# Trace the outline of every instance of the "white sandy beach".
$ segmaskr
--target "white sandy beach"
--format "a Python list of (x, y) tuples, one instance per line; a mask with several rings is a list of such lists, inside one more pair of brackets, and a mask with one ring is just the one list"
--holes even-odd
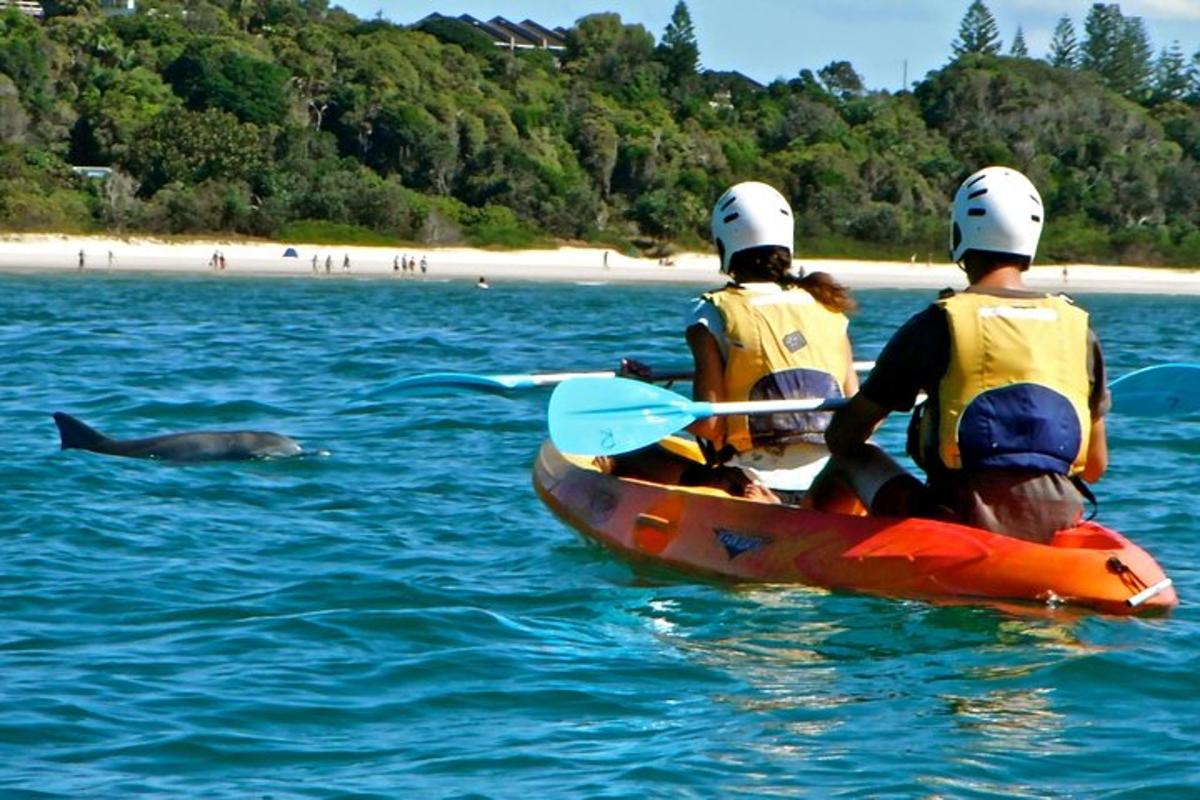
[[(680, 254), (668, 265), (599, 248), (564, 247), (552, 250), (495, 251), (466, 248), (418, 248), (334, 247), (297, 243), (197, 241), (175, 242), (141, 238), (89, 237), (58, 235), (0, 234), (0, 272), (79, 271), (82, 250), (84, 271), (146, 271), (164, 273), (219, 273), (224, 276), (289, 276), (301, 278), (373, 277), (400, 280), (476, 280), (483, 276), (492, 286), (506, 281), (617, 282), (655, 282), (712, 285), (722, 282), (712, 254)], [(1026, 281), (1035, 288), (1081, 292), (1148, 293), (1200, 295), (1200, 270), (1084, 265), (1033, 266)], [(939, 288), (965, 286), (964, 275), (951, 263), (901, 262), (807, 259), (801, 254), (797, 259), (808, 271), (825, 270), (853, 288)], [(394, 260), (403, 257), (428, 260), (428, 271), (403, 274), (394, 270)], [(225, 270), (213, 270), (214, 254), (224, 255)], [(297, 255), (283, 255), (290, 247)]]

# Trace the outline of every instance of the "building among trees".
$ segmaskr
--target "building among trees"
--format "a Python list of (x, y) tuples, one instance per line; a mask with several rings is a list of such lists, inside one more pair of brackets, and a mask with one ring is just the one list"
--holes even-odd
[(42, 4), (36, 0), (0, 0), (0, 10), (10, 9), (14, 9), (26, 15), (40, 19), (44, 18), (45, 14)]
[(446, 20), (453, 20), (464, 23), (487, 35), (497, 47), (513, 50), (525, 50), (540, 49), (560, 52), (566, 49), (566, 30), (562, 28), (548, 28), (528, 19), (518, 23), (498, 15), (485, 22), (466, 13), (452, 18), (436, 12), (426, 16), (413, 25), (414, 28), (422, 28), (431, 23)]

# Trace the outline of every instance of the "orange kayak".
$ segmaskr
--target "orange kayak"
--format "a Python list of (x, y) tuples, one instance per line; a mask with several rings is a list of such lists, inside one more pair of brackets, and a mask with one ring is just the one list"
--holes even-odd
[(591, 457), (562, 454), (548, 441), (539, 452), (533, 474), (534, 487), (548, 507), (573, 528), (632, 560), (647, 560), (685, 572), (748, 582), (795, 583), (895, 597), (968, 600), (1025, 601), (1046, 605), (1068, 604), (1114, 614), (1164, 613), (1179, 602), (1170, 581), (1152, 557), (1122, 535), (1090, 521), (1057, 533), (1049, 544), (1039, 544), (957, 524), (926, 519), (853, 516), (750, 501), (710, 488), (669, 486), (600, 473)]

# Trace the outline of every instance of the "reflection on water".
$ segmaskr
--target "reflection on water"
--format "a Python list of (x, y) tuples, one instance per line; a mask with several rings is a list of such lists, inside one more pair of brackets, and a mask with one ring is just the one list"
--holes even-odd
[[(1007, 776), (977, 775), (979, 765), (1010, 753), (1039, 756), (1073, 753), (1067, 718), (1055, 702), (1059, 690), (1038, 680), (1063, 664), (1106, 649), (1079, 639), (1080, 618), (1012, 616), (989, 608), (923, 606), (915, 602), (880, 601), (875, 615), (831, 616), (830, 594), (806, 588), (775, 588), (731, 593), (739, 604), (734, 614), (725, 608), (716, 619), (697, 620), (698, 610), (688, 599), (653, 597), (632, 612), (655, 638), (698, 668), (718, 673), (728, 688), (708, 694), (712, 702), (734, 709), (749, 732), (740, 745), (712, 757), (745, 766), (765, 762), (784, 770), (811, 770), (814, 764), (853, 760), (875, 727), (911, 729), (916, 738), (941, 734), (956, 743), (953, 761), (961, 767), (956, 777), (914, 767), (917, 781), (937, 793), (1033, 797), (1046, 795)], [(785, 795), (792, 783), (765, 774), (755, 785)], [(895, 748), (888, 756), (903, 760), (904, 736), (894, 741), (872, 742), (873, 747)]]
[(947, 695), (941, 697), (948, 711), (954, 718), (956, 727), (965, 735), (975, 734), (980, 737), (967, 751), (967, 758), (975, 746), (987, 749), (1049, 753), (1069, 751), (1072, 747), (1062, 739), (1064, 716), (1054, 710), (1051, 702), (1054, 690), (1050, 688), (1036, 688), (1028, 690), (1015, 689), (993, 690), (976, 697)]

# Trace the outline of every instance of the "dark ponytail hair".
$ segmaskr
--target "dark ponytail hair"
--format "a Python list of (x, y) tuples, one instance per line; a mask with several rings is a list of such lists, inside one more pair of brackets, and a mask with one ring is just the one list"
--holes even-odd
[(850, 313), (857, 310), (858, 305), (849, 288), (835, 280), (828, 272), (816, 272), (797, 277), (791, 273), (792, 258), (787, 248), (776, 246), (764, 246), (740, 250), (730, 257), (729, 272), (737, 283), (762, 282), (774, 282), (785, 288), (802, 288), (824, 306), (833, 312)]

